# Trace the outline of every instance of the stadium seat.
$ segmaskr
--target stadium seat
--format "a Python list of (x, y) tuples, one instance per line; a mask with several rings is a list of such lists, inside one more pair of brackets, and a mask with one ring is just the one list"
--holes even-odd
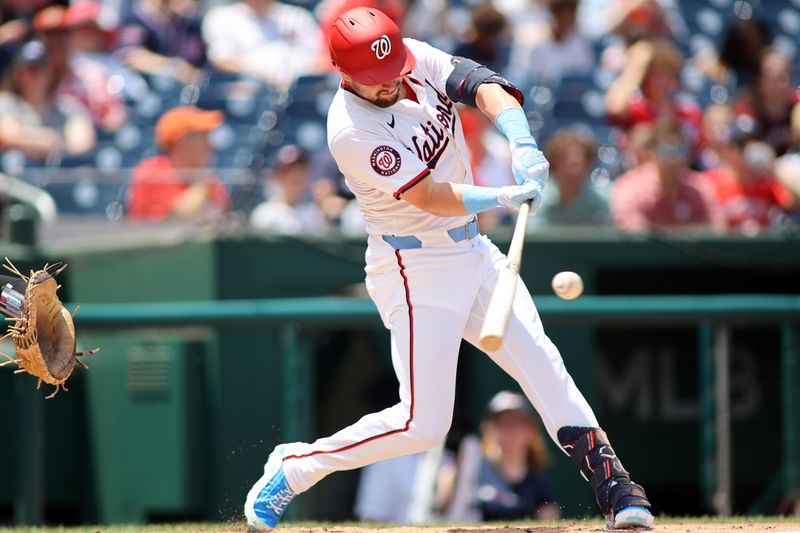
[(723, 14), (718, 10), (707, 7), (703, 7), (696, 12), (694, 16), (695, 20), (694, 26), (703, 34), (713, 38), (718, 39), (722, 34), (725, 24)]
[(102, 172), (116, 172), (122, 169), (124, 162), (124, 158), (122, 153), (115, 145), (106, 145), (98, 148), (95, 157), (95, 167)]
[(133, 123), (127, 123), (120, 128), (114, 135), (114, 143), (120, 150), (128, 152), (136, 150), (143, 144), (142, 132), (142, 128)]
[(137, 124), (154, 124), (160, 116), (164, 110), (164, 100), (158, 93), (151, 91), (139, 98), (130, 109), (131, 113), (130, 119)]
[(21, 176), (24, 172), (28, 164), (28, 160), (23, 152), (13, 149), (3, 151), (0, 155), (0, 171), (11, 176)]
[(73, 173), (70, 181), (57, 181), (44, 184), (42, 188), (53, 197), (60, 215), (70, 215), (97, 216), (101, 217), (116, 218), (121, 214), (122, 205), (124, 201), (124, 192), (127, 188), (127, 184), (116, 176), (103, 177), (99, 175), (92, 169), (86, 168), (82, 176), (80, 172)]
[(777, 21), (780, 28), (785, 34), (797, 36), (800, 32), (800, 11), (791, 7), (786, 7), (778, 11)]

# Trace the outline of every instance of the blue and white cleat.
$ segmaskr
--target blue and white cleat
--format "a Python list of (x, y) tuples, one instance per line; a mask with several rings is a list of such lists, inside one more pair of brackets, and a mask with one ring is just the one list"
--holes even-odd
[(641, 506), (629, 506), (621, 509), (614, 515), (613, 519), (607, 520), (607, 525), (609, 529), (650, 529), (654, 522), (654, 517), (648, 508)]
[(283, 468), (283, 451), (284, 445), (280, 445), (272, 451), (264, 468), (264, 474), (253, 486), (248, 493), (244, 508), (245, 514), (250, 531), (269, 531), (276, 527), (286, 508), (296, 494), (289, 486)]

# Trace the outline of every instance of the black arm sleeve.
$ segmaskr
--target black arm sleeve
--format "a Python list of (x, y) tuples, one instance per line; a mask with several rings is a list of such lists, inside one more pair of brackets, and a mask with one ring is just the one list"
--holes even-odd
[(508, 80), (486, 67), (470, 59), (454, 56), (451, 61), (455, 68), (446, 81), (446, 92), (448, 97), (455, 102), (463, 103), (473, 107), (477, 107), (476, 100), (477, 91), (481, 84), (488, 83), (494, 83), (500, 85), (522, 105), (524, 101), (523, 93)]

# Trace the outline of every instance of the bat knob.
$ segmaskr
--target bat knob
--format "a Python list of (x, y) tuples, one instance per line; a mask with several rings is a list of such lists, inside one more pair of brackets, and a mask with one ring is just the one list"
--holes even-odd
[(481, 338), (480, 342), (482, 349), (488, 352), (493, 352), (497, 350), (501, 347), (502, 343), (502, 337), (495, 335), (488, 335)]

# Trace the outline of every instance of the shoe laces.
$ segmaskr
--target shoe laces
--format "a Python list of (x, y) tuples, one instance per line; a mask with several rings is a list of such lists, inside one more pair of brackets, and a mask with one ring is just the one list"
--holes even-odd
[(278, 491), (269, 501), (266, 506), (279, 516), (281, 516), (285, 510), (287, 506), (295, 496), (295, 494), (290, 488), (286, 487)]

